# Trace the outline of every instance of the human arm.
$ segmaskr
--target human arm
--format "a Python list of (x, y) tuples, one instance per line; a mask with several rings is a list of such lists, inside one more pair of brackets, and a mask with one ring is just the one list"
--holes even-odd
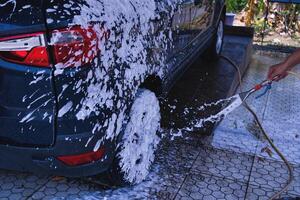
[(278, 81), (284, 78), (288, 75), (288, 71), (289, 71), (297, 65), (300, 64), (300, 49), (298, 49), (286, 59), (286, 60), (281, 63), (271, 66), (268, 73), (268, 79)]

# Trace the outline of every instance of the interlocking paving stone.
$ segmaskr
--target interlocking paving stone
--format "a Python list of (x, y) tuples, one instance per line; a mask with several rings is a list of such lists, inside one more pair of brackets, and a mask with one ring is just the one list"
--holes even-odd
[(229, 179), (234, 180), (245, 183), (247, 182), (249, 178), (250, 172), (254, 157), (247, 155), (234, 152), (230, 151), (226, 151), (207, 147), (199, 148), (199, 155), (192, 169), (192, 172), (197, 172), (199, 173), (212, 175), (217, 177)]
[[(270, 188), (276, 191), (278, 191), (285, 186), (286, 183), (288, 179), (288, 173), (287, 168), (284, 163), (276, 161), (258, 157), (255, 160), (255, 161), (253, 166), (249, 184), (253, 186), (261, 186), (265, 188)], [(294, 173), (294, 179), (291, 186), (288, 191), (288, 194), (292, 194), (300, 196), (300, 166), (292, 166)]]
[[(300, 165), (300, 124), (288, 123), (274, 123), (266, 119), (263, 123), (264, 128), (271, 137), (274, 143), (285, 156), (291, 163), (296, 165)], [(280, 157), (273, 151), (272, 157), (269, 156), (267, 152), (262, 152), (261, 149), (267, 146), (271, 146), (264, 142), (259, 142), (258, 145), (258, 150), (257, 154), (260, 156), (270, 159), (281, 161)]]
[(73, 179), (51, 180), (35, 194), (30, 199), (47, 199), (52, 198), (78, 199), (84, 199), (88, 198), (95, 199), (102, 199), (105, 197), (111, 199), (171, 199), (175, 197), (175, 195), (192, 165), (198, 154), (198, 152), (193, 146), (185, 145), (184, 143), (165, 141), (158, 153), (152, 172), (145, 182), (133, 187), (121, 188), (113, 190), (104, 190), (101, 186), (94, 184)]
[[(214, 148), (223, 149), (240, 153), (246, 153), (250, 155), (255, 155), (257, 151), (257, 147), (259, 143), (259, 141), (255, 136), (255, 134), (252, 134), (246, 130), (234, 129), (229, 129), (221, 125), (215, 132), (214, 136), (212, 140), (212, 145)], [(254, 132), (253, 128), (253, 124), (249, 124), (249, 128), (251, 125), (251, 131)]]
[[(248, 188), (247, 193), (246, 200), (269, 200), (272, 196), (278, 192), (278, 190), (274, 190), (271, 188), (269, 188), (261, 186), (254, 185), (250, 185)], [(299, 199), (300, 196), (296, 194), (288, 193), (290, 194), (284, 193), (280, 196), (280, 199), (284, 200), (285, 199), (289, 200), (290, 199), (294, 200), (295, 198)]]
[(232, 200), (239, 199), (244, 199), (246, 192), (246, 184), (235, 181), (208, 175), (195, 172), (191, 172), (187, 177), (186, 181), (185, 181), (183, 186), (176, 197), (176, 200), (189, 199), (198, 200), (207, 199), (228, 199)]
[(28, 197), (32, 195), (38, 188), (43, 186), (48, 181), (48, 177), (38, 176), (32, 175), (32, 174), (13, 172), (12, 171), (0, 170), (0, 199), (8, 198), (11, 199), (20, 199)]

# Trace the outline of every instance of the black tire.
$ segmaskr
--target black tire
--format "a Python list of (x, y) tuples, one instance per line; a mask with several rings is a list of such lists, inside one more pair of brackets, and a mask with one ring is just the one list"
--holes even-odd
[(222, 18), (218, 23), (217, 30), (213, 37), (213, 38), (212, 42), (210, 46), (206, 51), (204, 54), (205, 55), (205, 59), (213, 61), (219, 59), (220, 56), (222, 51), (224, 40), (224, 21)]
[[(160, 140), (157, 134), (160, 127), (160, 123), (161, 117), (158, 99), (154, 93), (149, 90), (144, 89), (140, 89), (137, 94), (131, 109), (129, 122), (126, 126), (125, 131), (120, 143), (117, 148), (116, 152), (116, 156), (112, 164), (112, 166), (109, 172), (109, 178), (111, 183), (116, 186), (134, 185), (143, 181), (147, 176), (150, 170), (151, 165), (154, 160), (155, 151)], [(139, 106), (142, 102), (143, 106)]]

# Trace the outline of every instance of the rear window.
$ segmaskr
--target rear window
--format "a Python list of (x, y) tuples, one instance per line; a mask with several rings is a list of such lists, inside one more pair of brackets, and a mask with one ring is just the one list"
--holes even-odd
[(42, 24), (44, 23), (41, 2), (40, 0), (25, 1), (23, 0), (3, 0), (5, 1), (0, 1), (0, 33), (5, 34), (5, 32), (12, 30), (21, 29), (28, 26), (32, 26)]

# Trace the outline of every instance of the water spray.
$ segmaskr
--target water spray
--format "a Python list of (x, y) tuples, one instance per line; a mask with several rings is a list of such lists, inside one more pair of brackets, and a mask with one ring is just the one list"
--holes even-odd
[(193, 127), (198, 127), (196, 128), (204, 127), (207, 122), (215, 123), (220, 121), (226, 117), (227, 115), (231, 113), (239, 107), (244, 104), (245, 105), (248, 98), (255, 93), (263, 89), (265, 90), (255, 98), (257, 99), (267, 94), (270, 89), (271, 91), (273, 81), (276, 80), (276, 76), (273, 80), (266, 80), (256, 85), (248, 91), (242, 92), (226, 99), (223, 99), (211, 104), (206, 104), (199, 109), (203, 111), (204, 110), (209, 107), (218, 105), (222, 105), (221, 111), (208, 117), (203, 118), (199, 120), (194, 124), (193, 123)]

